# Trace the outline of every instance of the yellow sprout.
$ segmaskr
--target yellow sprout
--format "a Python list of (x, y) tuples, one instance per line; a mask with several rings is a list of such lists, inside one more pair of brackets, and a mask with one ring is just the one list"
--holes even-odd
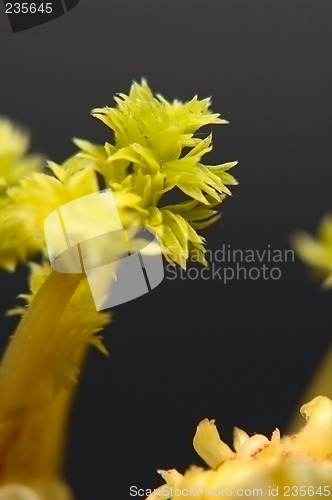
[[(49, 162), (49, 173), (35, 172), (42, 166), (36, 159), (26, 158), (27, 136), (7, 123), (0, 125), (0, 267), (13, 271), (18, 263), (37, 257), (44, 261), (46, 254), (44, 221), (50, 214), (69, 202), (97, 192), (104, 187), (112, 189), (122, 226), (145, 226), (154, 230), (167, 260), (185, 267), (192, 251), (204, 263), (205, 240), (197, 231), (214, 222), (219, 216), (215, 208), (230, 192), (227, 186), (237, 184), (228, 171), (236, 162), (212, 166), (203, 163), (203, 157), (212, 150), (212, 136), (196, 135), (199, 128), (206, 125), (227, 123), (216, 114), (210, 113), (210, 99), (200, 100), (196, 97), (184, 104), (176, 100), (170, 103), (160, 96), (153, 95), (146, 82), (132, 85), (129, 95), (120, 94), (115, 98), (117, 107), (97, 109), (92, 113), (114, 131), (114, 143), (101, 146), (77, 139), (80, 153), (61, 165)], [(67, 500), (71, 495), (61, 479), (68, 414), (88, 346), (92, 344), (105, 351), (97, 333), (111, 320), (109, 314), (97, 312), (84, 273), (58, 273), (45, 264), (32, 264), (31, 268), (30, 293), (23, 296), (29, 307), (13, 310), (23, 316), (3, 358), (0, 369), (0, 497), (6, 499), (15, 494), (20, 499)], [(175, 189), (182, 193), (183, 201), (176, 204), (165, 204), (164, 194)], [(80, 221), (80, 230), (84, 229), (84, 221)], [(100, 218), (108, 218), (104, 212)]]
[(332, 463), (332, 401), (320, 395), (301, 408), (301, 413), (307, 420), (306, 425), (296, 435), (281, 437), (278, 428), (273, 432), (271, 438), (258, 434), (251, 436), (241, 429), (234, 428), (234, 451), (222, 441), (213, 421), (205, 419), (198, 425), (194, 439), (195, 450), (212, 469), (207, 470), (197, 467), (191, 467), (183, 475), (174, 470), (158, 471), (167, 483), (151, 493), (149, 500), (160, 498), (165, 500), (184, 499), (188, 497), (188, 491), (199, 500), (224, 496), (242, 496), (246, 490), (248, 496), (255, 496), (254, 491), (260, 491), (259, 496), (264, 499), (270, 498), (273, 490), (275, 496), (296, 496), (317, 498), (331, 495)]
[[(227, 185), (236, 185), (236, 180), (227, 171), (237, 164), (233, 162), (217, 165), (206, 165), (202, 163), (203, 157), (212, 150), (212, 135), (203, 136), (196, 133), (202, 126), (228, 123), (217, 115), (210, 112), (210, 99), (199, 100), (196, 96), (188, 102), (183, 103), (177, 100), (169, 102), (160, 95), (154, 96), (147, 83), (144, 79), (141, 84), (133, 83), (129, 95), (121, 94), (115, 97), (117, 106), (96, 109), (91, 113), (114, 132), (114, 144), (107, 142), (104, 146), (94, 145), (87, 141), (76, 139), (76, 144), (81, 148), (83, 157), (94, 161), (96, 170), (106, 179), (106, 184), (116, 191), (123, 190), (135, 193), (141, 198), (141, 205), (146, 213), (144, 224), (154, 230), (158, 235), (164, 255), (168, 261), (185, 267), (191, 251), (195, 250), (201, 263), (206, 264), (204, 256), (205, 239), (196, 232), (217, 220), (218, 214), (215, 208), (230, 192)], [(181, 203), (164, 205), (163, 195), (175, 189), (182, 191), (184, 199)]]

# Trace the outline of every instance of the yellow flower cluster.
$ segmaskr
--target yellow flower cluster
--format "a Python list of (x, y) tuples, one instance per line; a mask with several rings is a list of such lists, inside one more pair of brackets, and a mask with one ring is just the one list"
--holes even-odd
[(307, 423), (299, 433), (289, 437), (281, 437), (277, 428), (270, 439), (260, 434), (250, 436), (243, 430), (234, 428), (234, 451), (222, 441), (213, 421), (204, 420), (198, 425), (194, 440), (194, 448), (211, 469), (207, 470), (197, 467), (192, 467), (183, 475), (174, 470), (158, 471), (167, 483), (151, 493), (148, 499), (187, 499), (189, 491), (198, 500), (226, 496), (240, 496), (236, 493), (248, 496), (255, 496), (254, 492), (259, 490), (259, 498), (270, 499), (272, 490), (275, 496), (301, 496), (305, 498), (327, 497), (331, 495), (332, 471), (332, 401), (320, 395), (301, 408), (302, 415), (307, 419)]
[[(46, 217), (50, 212), (69, 201), (99, 190), (96, 173), (101, 174), (106, 186), (113, 189), (119, 211), (126, 225), (136, 224), (140, 212), (139, 223), (154, 230), (158, 236), (166, 259), (185, 267), (191, 251), (195, 250), (200, 262), (205, 264), (204, 252), (205, 240), (197, 231), (213, 223), (219, 216), (215, 208), (230, 191), (227, 186), (236, 184), (235, 179), (227, 171), (237, 163), (233, 162), (212, 166), (203, 164), (202, 159), (212, 148), (212, 134), (204, 138), (197, 136), (197, 130), (204, 125), (228, 123), (217, 115), (210, 113), (210, 99), (200, 100), (196, 97), (184, 104), (176, 100), (170, 103), (160, 96), (154, 96), (144, 79), (141, 84), (133, 83), (129, 95), (119, 94), (115, 99), (118, 107), (97, 109), (92, 113), (114, 131), (115, 144), (95, 145), (81, 139), (75, 141), (81, 150), (79, 154), (65, 162), (62, 166), (49, 162), (51, 175), (32, 171), (41, 169), (41, 160), (34, 157), (24, 157), (28, 144), (26, 135), (6, 122), (0, 123), (0, 184), (5, 190), (5, 197), (0, 198), (1, 237), (0, 242), (0, 267), (13, 271), (18, 263), (31, 258), (38, 252), (45, 250), (43, 224)], [(175, 189), (181, 191), (185, 199), (177, 204), (163, 204), (163, 195)]]
[[(145, 211), (145, 225), (151, 228), (157, 233), (166, 259), (185, 267), (191, 251), (194, 248), (201, 262), (205, 264), (204, 251), (205, 239), (195, 231), (209, 225), (218, 218), (215, 208), (230, 191), (226, 185), (235, 185), (236, 181), (227, 171), (237, 163), (233, 162), (213, 166), (202, 164), (202, 157), (212, 150), (212, 135), (202, 138), (197, 136), (198, 129), (206, 125), (228, 123), (209, 111), (210, 99), (200, 100), (196, 97), (184, 103), (177, 100), (169, 102), (159, 95), (155, 97), (144, 79), (141, 84), (133, 83), (129, 95), (121, 94), (115, 97), (117, 106), (96, 109), (91, 113), (114, 131), (114, 145), (107, 142), (103, 147), (76, 138), (76, 144), (82, 149), (82, 156), (93, 161), (98, 172), (105, 178), (107, 185), (116, 191), (120, 190), (132, 192), (140, 196), (142, 207)], [(182, 203), (163, 205), (162, 196), (176, 188), (186, 197)]]

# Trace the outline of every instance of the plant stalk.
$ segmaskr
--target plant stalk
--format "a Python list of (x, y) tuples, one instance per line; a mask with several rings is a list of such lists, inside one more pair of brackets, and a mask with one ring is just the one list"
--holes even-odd
[[(61, 479), (68, 414), (77, 384), (71, 380), (59, 386), (55, 382), (51, 364), (48, 358), (48, 349), (52, 346), (58, 323), (62, 315), (84, 275), (80, 274), (62, 274), (52, 270), (37, 293), (20, 322), (8, 346), (0, 366), (0, 484), (21, 483), (34, 488), (47, 500), (71, 498), (69, 494), (62, 484)], [(85, 345), (75, 352), (75, 362), (81, 367), (86, 353)]]

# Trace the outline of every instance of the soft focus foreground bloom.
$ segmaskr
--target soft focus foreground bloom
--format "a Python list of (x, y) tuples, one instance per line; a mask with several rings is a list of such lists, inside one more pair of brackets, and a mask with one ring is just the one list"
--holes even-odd
[(0, 500), (45, 500), (49, 498), (56, 500), (72, 500), (73, 498), (70, 491), (66, 485), (61, 483), (51, 484), (49, 488), (46, 492), (47, 497), (44, 492), (40, 493), (39, 489), (33, 489), (24, 485), (17, 483), (12, 483), (7, 485), (0, 488)]
[(89, 194), (98, 190), (98, 186), (94, 171), (86, 163), (75, 159), (69, 160), (63, 167), (53, 164), (49, 164), (55, 175), (49, 175), (42, 173), (35, 173), (20, 180), (19, 184), (7, 190), (7, 203), (0, 212), (3, 223), (2, 228), (2, 237), (0, 245), (0, 266), (13, 271), (19, 261), (24, 261), (38, 253), (45, 251), (44, 224), (45, 218), (51, 211), (65, 203), (85, 194)]
[[(196, 135), (199, 128), (206, 125), (228, 123), (209, 111), (210, 99), (200, 100), (196, 97), (185, 103), (178, 101), (168, 102), (161, 95), (154, 96), (144, 79), (141, 84), (133, 83), (129, 95), (119, 94), (115, 99), (118, 107), (112, 108), (108, 107), (95, 109), (92, 114), (114, 131), (114, 145), (107, 142), (103, 147), (78, 139), (74, 142), (83, 150), (82, 156), (95, 162), (97, 171), (103, 175), (107, 184), (114, 190), (130, 191), (140, 196), (142, 207), (145, 211), (145, 225), (152, 228), (159, 237), (165, 258), (184, 267), (192, 249), (197, 250), (201, 263), (205, 263), (204, 252), (205, 239), (196, 232), (214, 222), (218, 217), (215, 208), (230, 191), (226, 185), (235, 185), (236, 181), (227, 171), (237, 163), (233, 162), (212, 166), (202, 164), (202, 157), (212, 150), (212, 135), (203, 138)], [(162, 196), (175, 188), (179, 189), (187, 199), (177, 204), (163, 205)]]
[[(150, 495), (149, 500), (160, 498), (166, 499), (187, 498), (191, 495), (199, 500), (210, 498), (220, 498), (223, 490), (225, 496), (246, 496), (255, 496), (255, 489), (259, 488), (261, 492), (258, 496), (266, 499), (270, 497), (272, 488), (279, 492), (276, 496), (299, 496), (316, 498), (331, 495), (332, 473), (332, 401), (320, 395), (301, 408), (301, 414), (307, 419), (307, 423), (296, 435), (281, 437), (277, 428), (270, 439), (260, 434), (249, 436), (244, 430), (234, 428), (234, 451), (221, 440), (213, 421), (204, 420), (198, 425), (194, 440), (194, 449), (212, 469), (206, 470), (193, 466), (183, 475), (174, 470), (159, 471), (166, 482), (166, 487), (161, 487)], [(248, 495), (243, 495), (246, 488)]]

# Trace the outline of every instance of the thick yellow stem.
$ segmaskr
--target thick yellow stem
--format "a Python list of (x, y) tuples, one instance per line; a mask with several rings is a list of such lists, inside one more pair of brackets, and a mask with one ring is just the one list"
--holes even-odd
[[(68, 412), (76, 384), (70, 380), (59, 386), (54, 379), (54, 367), (50, 366), (49, 352), (54, 342), (59, 320), (84, 275), (61, 274), (52, 271), (34, 298), (10, 342), (0, 367), (0, 485), (13, 482), (26, 484), (34, 487), (48, 499), (68, 498), (67, 493), (61, 494), (56, 484), (61, 474), (63, 451)], [(75, 352), (75, 362), (81, 364), (85, 356), (85, 345)]]

